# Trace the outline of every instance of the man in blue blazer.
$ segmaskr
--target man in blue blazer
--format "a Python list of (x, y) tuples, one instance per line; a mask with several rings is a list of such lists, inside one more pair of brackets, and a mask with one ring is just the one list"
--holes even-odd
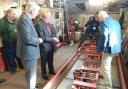
[(39, 44), (43, 42), (43, 41), (40, 37), (39, 39), (36, 31), (32, 22), (32, 19), (36, 17), (39, 14), (40, 6), (33, 2), (28, 2), (26, 6), (26, 8), (25, 12), (23, 12), (19, 18), (17, 25), (17, 57), (21, 58), (22, 62), (24, 66), (25, 71), (25, 75), (27, 83), (27, 89), (35, 89), (36, 83), (36, 75), (37, 61), (37, 57), (38, 59), (40, 54), (39, 49)]
[(105, 11), (100, 11), (98, 15), (98, 18), (100, 22), (99, 36), (97, 42), (97, 51), (102, 53), (101, 71), (101, 73), (103, 76), (105, 81), (106, 87), (105, 89), (112, 89), (111, 73), (111, 63), (114, 56), (121, 52), (121, 28), (119, 22), (108, 16), (107, 12)]

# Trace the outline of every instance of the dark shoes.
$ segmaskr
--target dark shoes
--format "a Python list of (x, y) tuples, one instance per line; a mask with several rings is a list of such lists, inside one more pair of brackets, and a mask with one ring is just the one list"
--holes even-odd
[(104, 79), (103, 75), (99, 75), (99, 78)]
[(54, 75), (56, 74), (54, 71), (53, 72), (49, 72), (49, 74)]
[(36, 88), (38, 88), (42, 86), (42, 84), (41, 83), (37, 83), (36, 86)]
[(42, 75), (42, 77), (44, 80), (48, 80), (48, 75), (46, 74), (44, 75)]
[(0, 83), (2, 83), (6, 82), (6, 79), (0, 79)]
[[(48, 76), (49, 75), (45, 74), (43, 76), (42, 74), (42, 78), (45, 80), (48, 80)], [(56, 74), (54, 71), (53, 72), (49, 72), (49, 74), (54, 75)]]

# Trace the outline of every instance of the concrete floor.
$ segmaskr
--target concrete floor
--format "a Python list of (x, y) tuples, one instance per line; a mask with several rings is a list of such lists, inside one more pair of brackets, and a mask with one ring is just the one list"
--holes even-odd
[[(74, 78), (73, 74), (74, 70), (79, 68), (84, 65), (82, 64), (86, 61), (82, 60), (78, 60), (80, 59), (83, 57), (79, 58), (72, 68), (64, 79), (60, 84), (57, 89), (72, 89), (73, 78)], [(112, 63), (112, 72), (111, 76), (112, 74), (112, 79), (113, 89), (121, 89), (120, 86), (120, 82), (119, 77), (118, 73), (119, 75), (117, 67), (116, 60), (113, 60)], [(105, 89), (105, 86), (104, 79), (99, 79), (98, 82), (97, 89)], [(87, 89), (89, 88), (84, 88)]]
[[(12, 73), (5, 71), (7, 72), (0, 73), (0, 78), (4, 78), (7, 79), (7, 82), (6, 82), (2, 84), (0, 84), (0, 89), (25, 89), (26, 84), (24, 75), (24, 70), (18, 69), (17, 68), (17, 72), (14, 74), (10, 74)], [(71, 47), (65, 47), (65, 46), (61, 48), (56, 52), (58, 53), (55, 53), (54, 59), (55, 71), (57, 72), (64, 64), (65, 62), (66, 64), (67, 59), (75, 52), (78, 45), (79, 44), (75, 45)], [(84, 63), (83, 62), (79, 60), (80, 61), (77, 61), (73, 67), (69, 72), (67, 75), (67, 76), (60, 84), (62, 85), (58, 86), (58, 88), (56, 89), (71, 89), (72, 81), (72, 72), (74, 68), (78, 68), (78, 66), (82, 66), (80, 65)], [(120, 89), (120, 84), (119, 80), (120, 82), (118, 75), (119, 77), (117, 67), (115, 60), (114, 62), (113, 60), (112, 65), (112, 77), (114, 88), (112, 89)], [(39, 89), (43, 89), (43, 88), (47, 83), (48, 81), (45, 80), (41, 78), (40, 60), (38, 60), (37, 76), (37, 82), (41, 82), (42, 83), (42, 87), (38, 88)], [(98, 83), (98, 88), (96, 89), (105, 89), (103, 80), (101, 78)], [(49, 80), (54, 76), (50, 75), (49, 75)], [(68, 86), (65, 86), (66, 85)]]
[[(7, 79), (7, 82), (6, 82), (2, 84), (0, 84), (0, 89), (25, 89), (26, 84), (24, 76), (24, 70), (18, 69), (17, 68), (17, 72), (15, 74), (11, 74), (11, 73), (7, 71), (2, 73), (0, 73), (0, 78), (4, 78)], [(77, 45), (70, 47), (65, 47), (65, 46), (61, 48), (56, 52), (58, 53), (55, 53), (54, 59), (55, 71), (57, 72), (64, 64), (65, 62), (66, 64), (66, 61), (75, 51), (77, 47)], [(40, 88), (38, 89), (43, 89), (43, 88), (47, 83), (48, 81), (45, 80), (41, 78), (41, 71), (40, 64), (40, 60), (38, 60), (37, 76), (37, 82), (40, 82), (44, 85)], [(54, 76), (50, 75), (49, 75), (49, 80)]]

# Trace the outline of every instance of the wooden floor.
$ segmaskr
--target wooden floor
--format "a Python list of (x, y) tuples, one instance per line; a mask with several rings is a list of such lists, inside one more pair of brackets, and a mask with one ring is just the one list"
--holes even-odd
[[(11, 74), (10, 72), (6, 72), (0, 73), (0, 78), (6, 78), (7, 80), (8, 81), (2, 84), (0, 84), (0, 89), (25, 89), (26, 83), (25, 85), (24, 70), (22, 70), (18, 69), (16, 73), (17, 74)], [(75, 45), (71, 47), (63, 47), (59, 49), (57, 53), (55, 53), (54, 62), (55, 67), (55, 71), (58, 72), (61, 67), (65, 64), (70, 56), (75, 52), (78, 45), (79, 44)], [(60, 84), (57, 89), (71, 89), (73, 78), (73, 71), (76, 67), (77, 68), (83, 64), (83, 61), (82, 60), (78, 60), (74, 65), (67, 75), (64, 79)], [(120, 83), (117, 67), (116, 61), (114, 60), (113, 59), (112, 66), (112, 75), (113, 89), (120, 89)], [(42, 83), (42, 87), (38, 88), (39, 89), (43, 89), (43, 88), (47, 83), (48, 81), (43, 80), (41, 77), (40, 61), (39, 59), (38, 61), (37, 77), (37, 82), (41, 82)], [(97, 89), (105, 89), (104, 81), (105, 80), (101, 79), (98, 81), (98, 85)], [(50, 75), (49, 75), (49, 80), (54, 76)]]

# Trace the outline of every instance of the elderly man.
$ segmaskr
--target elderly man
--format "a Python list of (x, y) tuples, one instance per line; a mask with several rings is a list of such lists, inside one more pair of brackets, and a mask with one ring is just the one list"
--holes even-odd
[(45, 78), (43, 79), (48, 80), (48, 74), (46, 68), (47, 70), (47, 62), (48, 64), (49, 74), (53, 74), (52, 75), (56, 74), (54, 68), (53, 61), (54, 63), (54, 51), (55, 53), (57, 49), (56, 44), (57, 43), (59, 42), (59, 39), (57, 38), (55, 33), (53, 29), (52, 30), (50, 24), (49, 20), (49, 16), (47, 12), (44, 12), (41, 16), (42, 19), (39, 20), (35, 26), (37, 29), (38, 33), (41, 32), (39, 33), (43, 35), (41, 36), (40, 34), (40, 37), (42, 37), (44, 41), (41, 45), (40, 43), (41, 62), (42, 78)]
[(111, 63), (114, 56), (121, 52), (121, 28), (119, 22), (108, 16), (107, 12), (105, 11), (100, 11), (98, 15), (98, 18), (100, 22), (100, 28), (99, 37), (97, 41), (97, 51), (102, 53), (102, 58), (101, 69), (101, 73), (103, 76), (105, 81), (106, 87), (105, 89), (112, 89), (111, 71)]
[[(16, 34), (16, 25), (17, 23), (15, 14), (15, 10), (11, 8), (9, 9), (8, 9), (6, 14), (0, 21), (0, 33), (2, 37), (3, 52), (6, 60), (7, 68), (11, 73), (15, 73), (16, 71), (17, 66), (16, 63), (15, 59), (16, 57), (16, 42), (17, 44), (16, 39), (17, 41)], [(17, 63), (19, 64), (19, 68), (23, 68), (23, 66), (20, 59), (18, 57), (17, 59)]]
[(19, 18), (17, 25), (17, 55), (20, 59), (21, 57), (22, 62), (24, 66), (26, 79), (27, 85), (27, 89), (35, 89), (36, 85), (36, 78), (37, 58), (39, 58), (40, 53), (39, 50), (39, 44), (43, 42), (43, 41), (40, 37), (39, 39), (36, 31), (32, 22), (32, 18), (33, 19), (39, 14), (40, 6), (33, 2), (28, 2), (26, 6), (25, 12), (23, 12)]

